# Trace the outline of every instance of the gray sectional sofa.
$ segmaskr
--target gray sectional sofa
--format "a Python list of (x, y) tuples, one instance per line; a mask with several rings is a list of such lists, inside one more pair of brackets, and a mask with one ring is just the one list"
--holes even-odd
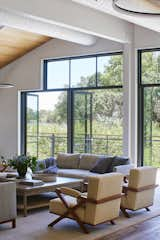
[(104, 155), (86, 154), (77, 154), (63, 153), (59, 153), (56, 159), (52, 158), (50, 158), (42, 160), (38, 160), (37, 167), (37, 172), (41, 173), (43, 172), (47, 172), (46, 169), (50, 169), (49, 170), (48, 172), (52, 171), (52, 167), (50, 166), (54, 166), (55, 172), (57, 172), (58, 176), (66, 177), (81, 178), (87, 180), (88, 177), (94, 175), (106, 173), (113, 172), (113, 171), (123, 173), (126, 175), (128, 175), (131, 168), (135, 167), (134, 166), (130, 164), (128, 157), (116, 156), (113, 157)]

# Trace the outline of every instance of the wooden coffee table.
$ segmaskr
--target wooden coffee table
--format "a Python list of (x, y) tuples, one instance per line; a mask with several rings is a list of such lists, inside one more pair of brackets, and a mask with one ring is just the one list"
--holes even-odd
[(29, 186), (17, 183), (16, 189), (17, 191), (17, 197), (21, 197), (22, 199), (23, 200), (19, 203), (17, 203), (17, 209), (19, 209), (23, 210), (24, 214), (24, 216), (27, 216), (27, 211), (30, 209), (38, 208), (42, 207), (47, 206), (49, 205), (49, 201), (48, 198), (43, 198), (43, 202), (41, 198), (36, 201), (30, 201), (29, 203), (28, 198), (30, 196), (34, 196), (33, 199), (34, 200), (34, 197), (36, 200), (36, 194), (37, 196), (43, 193), (55, 192), (56, 187), (60, 187), (64, 186), (73, 188), (80, 187), (83, 185), (83, 179), (69, 178), (61, 177), (57, 177), (55, 181), (53, 182), (46, 182), (42, 185), (38, 186)]

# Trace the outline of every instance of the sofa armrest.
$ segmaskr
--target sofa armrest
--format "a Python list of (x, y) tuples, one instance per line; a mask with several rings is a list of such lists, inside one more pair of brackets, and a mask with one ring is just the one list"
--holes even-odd
[(115, 172), (121, 173), (126, 176), (128, 176), (130, 174), (130, 170), (136, 167), (132, 164), (129, 164), (125, 165), (115, 166), (113, 170)]
[(0, 217), (0, 222), (6, 221), (9, 220), (16, 218), (17, 213), (16, 204), (16, 183), (14, 182), (2, 182), (4, 183), (0, 183)]

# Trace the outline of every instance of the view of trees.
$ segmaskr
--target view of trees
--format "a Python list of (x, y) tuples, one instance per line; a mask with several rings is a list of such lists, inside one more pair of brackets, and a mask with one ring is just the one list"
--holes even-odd
[[(83, 94), (78, 94), (74, 100), (74, 118), (79, 120), (77, 123), (75, 119), (74, 131), (75, 143), (75, 151), (84, 151), (84, 145), (87, 143), (83, 140), (88, 136), (92, 141), (92, 152), (97, 153), (122, 154), (122, 123), (123, 113), (122, 109), (123, 103), (123, 99), (122, 88), (118, 88), (114, 89), (108, 89), (82, 90)], [(66, 151), (67, 144), (66, 140), (67, 134), (67, 92), (63, 91), (59, 95), (58, 99), (54, 105), (54, 110), (50, 110), (40, 109), (39, 114), (39, 135), (47, 136), (53, 134), (57, 137), (55, 140), (55, 152), (62, 151)], [(112, 55), (109, 59), (105, 66), (103, 71), (97, 73), (98, 79), (98, 86), (122, 85), (122, 55)], [(92, 112), (87, 112), (87, 118), (89, 119), (92, 113), (92, 123), (87, 119), (87, 132), (84, 132), (84, 128), (85, 110), (86, 106), (82, 95), (88, 93), (92, 94), (92, 105), (91, 107), (89, 101), (87, 104), (88, 109), (92, 107)], [(50, 151), (50, 137), (38, 137), (40, 156), (46, 156), (46, 151)], [(32, 136), (33, 130), (33, 119), (36, 120), (36, 112), (32, 109), (28, 109), (27, 119), (28, 123), (28, 136)], [(81, 76), (81, 80), (77, 87), (84, 87), (82, 86), (91, 87), (95, 82), (95, 74), (87, 77)], [(33, 137), (28, 138), (28, 152), (35, 152), (35, 144), (33, 144)], [(90, 132), (90, 124), (92, 124), (92, 132)]]
[[(86, 134), (90, 139), (90, 144), (92, 144), (92, 152), (97, 153), (118, 154), (122, 154), (122, 142), (123, 129), (122, 125), (123, 117), (123, 88), (109, 89), (96, 89), (88, 89), (81, 91), (75, 90), (74, 103), (74, 125), (75, 151), (79, 150), (84, 151), (85, 126), (87, 130)], [(59, 98), (55, 101), (53, 110), (39, 109), (39, 136), (34, 135), (36, 131), (34, 128), (38, 126), (32, 123), (37, 120), (37, 113), (29, 106), (27, 110), (28, 150), (26, 151), (36, 154), (36, 141), (38, 141), (38, 145), (39, 157), (45, 157), (50, 154), (51, 146), (51, 134), (55, 134), (55, 152), (63, 151), (67, 151), (67, 90), (59, 93)], [(146, 85), (144, 88), (144, 161), (144, 165), (151, 165), (160, 166), (160, 161), (159, 157), (160, 153), (160, 87)], [(98, 86), (99, 87), (114, 85), (122, 85), (122, 73), (123, 59), (121, 55), (112, 55), (102, 70), (97, 72)], [(142, 84), (149, 84), (153, 83), (160, 84), (160, 55), (158, 51), (154, 52), (142, 52)], [(82, 76), (77, 87), (89, 87), (94, 85), (96, 74), (91, 75), (86, 77)], [(87, 101), (86, 106), (83, 94), (88, 95), (92, 95), (92, 105), (89, 101), (90, 97), (87, 97)], [(78, 92), (84, 92), (81, 94), (75, 94)], [(92, 114), (92, 118), (90, 122), (90, 114)], [(92, 128), (92, 132), (90, 132), (91, 126)]]
[[(96, 115), (95, 118), (97, 118), (101, 121), (105, 121), (108, 117), (111, 117), (116, 114), (121, 118), (122, 118), (122, 100), (121, 89), (118, 91), (102, 91), (101, 93), (97, 92), (93, 102), (93, 112), (95, 112), (95, 109), (99, 109), (99, 111), (96, 111)], [(98, 86), (123, 85), (122, 84), (122, 57), (121, 55), (117, 55), (110, 58), (109, 62), (105, 69), (103, 73), (98, 73), (98, 80), (99, 78)], [(67, 121), (66, 120), (67, 116), (66, 117), (67, 111), (67, 98), (65, 93), (63, 92), (59, 97), (58, 101), (56, 105), (54, 111), (50, 111), (42, 110), (40, 112), (40, 121), (44, 123), (44, 120), (49, 123), (58, 123), (60, 124)], [(79, 87), (88, 86), (86, 87), (92, 86), (95, 81), (95, 75), (94, 75), (84, 78), (82, 75), (81, 80), (81, 81), (78, 86)], [(76, 105), (79, 106), (84, 107), (81, 103), (81, 99), (79, 99), (79, 102), (77, 99)]]
[[(145, 165), (149, 165), (160, 166), (160, 161), (159, 157), (160, 153), (160, 87), (156, 86), (154, 87), (147, 85), (144, 89), (144, 163)], [(144, 52), (142, 55), (142, 84), (145, 84), (160, 83), (160, 56), (159, 52)]]

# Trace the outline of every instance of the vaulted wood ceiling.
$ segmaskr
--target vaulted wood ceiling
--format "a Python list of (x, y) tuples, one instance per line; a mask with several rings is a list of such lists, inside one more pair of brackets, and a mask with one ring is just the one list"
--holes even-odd
[(15, 60), (20, 57), (24, 55), (35, 48), (43, 44), (51, 39), (50, 37), (37, 34), (29, 32), (24, 31), (17, 29), (7, 27), (4, 27), (0, 28), (0, 68), (1, 68)]

